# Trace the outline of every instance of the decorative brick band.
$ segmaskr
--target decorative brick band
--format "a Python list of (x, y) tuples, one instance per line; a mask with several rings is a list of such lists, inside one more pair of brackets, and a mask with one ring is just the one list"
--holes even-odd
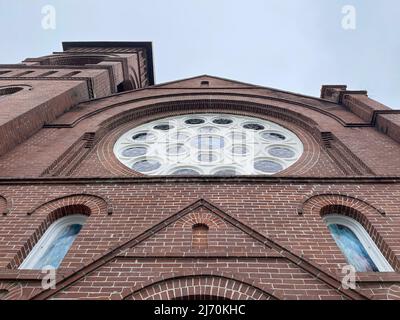
[[(376, 219), (381, 218), (385, 215), (383, 210), (378, 209), (365, 201), (352, 196), (337, 194), (319, 194), (311, 197), (303, 203), (302, 207), (299, 208), (299, 213), (306, 215), (318, 215), (322, 217), (331, 214), (339, 214), (347, 216), (359, 222), (371, 237), (387, 260), (397, 272), (400, 270), (400, 262), (390, 247), (385, 241), (375, 227), (382, 223)], [(377, 220), (372, 224), (370, 220)]]
[(252, 285), (240, 281), (219, 276), (207, 275), (203, 276), (193, 276), (174, 278), (154, 283), (135, 292), (124, 298), (127, 300), (176, 300), (187, 299), (216, 298), (230, 300), (264, 300), (277, 299), (272, 295)]

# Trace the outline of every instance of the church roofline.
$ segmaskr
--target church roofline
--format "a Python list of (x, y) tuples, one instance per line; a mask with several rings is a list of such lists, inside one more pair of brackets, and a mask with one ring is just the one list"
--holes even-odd
[(127, 41), (79, 41), (77, 42), (74, 41), (70, 42), (62, 42), (63, 50), (66, 51), (69, 49), (79, 47), (84, 47), (95, 48), (93, 47), (102, 48), (110, 48), (114, 47), (131, 48), (143, 48), (146, 52), (147, 64), (147, 68), (149, 80), (149, 83), (151, 86), (155, 84), (154, 66), (153, 55), (152, 42), (148, 41), (141, 41), (137, 42)]
[[(247, 88), (258, 89), (265, 89), (269, 90), (283, 93), (303, 98), (306, 98), (324, 102), (333, 104), (337, 105), (338, 103), (329, 100), (314, 96), (299, 93), (277, 88), (265, 86), (257, 84), (249, 83), (236, 80), (228, 78), (206, 74), (200, 74), (202, 75), (193, 76), (181, 79), (168, 81), (154, 85), (152, 88), (162, 87), (167, 85), (181, 82), (191, 80), (198, 78), (202, 78), (206, 77), (235, 83), (240, 84)], [(148, 89), (147, 87), (142, 89)]]

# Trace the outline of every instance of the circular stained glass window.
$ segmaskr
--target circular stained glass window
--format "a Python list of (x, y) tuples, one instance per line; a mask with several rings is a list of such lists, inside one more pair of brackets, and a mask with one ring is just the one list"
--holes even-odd
[(128, 131), (119, 138), (114, 147), (114, 152), (116, 156), (124, 165), (138, 172), (150, 175), (210, 175), (223, 176), (246, 175), (270, 175), (275, 174), (291, 166), (299, 159), (303, 152), (303, 145), (298, 137), (294, 133), (275, 123), (258, 118), (225, 114), (192, 114), (161, 119), (144, 124)]

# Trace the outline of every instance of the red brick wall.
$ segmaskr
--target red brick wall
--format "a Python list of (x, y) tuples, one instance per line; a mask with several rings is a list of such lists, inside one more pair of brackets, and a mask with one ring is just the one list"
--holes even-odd
[[(91, 214), (86, 224), (63, 263), (63, 273), (68, 273), (109, 251), (113, 247), (131, 239), (201, 198), (206, 199), (246, 225), (315, 262), (320, 266), (340, 275), (340, 267), (345, 265), (345, 260), (330, 235), (318, 212), (298, 214), (298, 208), (309, 197), (316, 193), (339, 193), (354, 196), (362, 195), (362, 200), (375, 208), (379, 208), (385, 215), (369, 210), (363, 210), (369, 223), (373, 224), (376, 230), (397, 257), (400, 251), (397, 240), (399, 232), (400, 218), (399, 207), (400, 191), (399, 184), (380, 184), (364, 183), (360, 184), (320, 183), (307, 184), (258, 182), (250, 183), (239, 182), (189, 183), (115, 183), (111, 182), (106, 184), (81, 183), (74, 185), (1, 185), (0, 192), (12, 205), (10, 213), (6, 216), (1, 217), (0, 235), (2, 256), (0, 260), (0, 266), (6, 269), (29, 239), (38, 229), (52, 211), (48, 210), (35, 211), (40, 205), (62, 196), (84, 192), (102, 197), (113, 208), (112, 215), (108, 215), (106, 207)], [(264, 277), (271, 277), (269, 271), (264, 271), (262, 262), (250, 256), (268, 255), (272, 252), (266, 248), (262, 250), (263, 245), (228, 223), (217, 219), (209, 224), (209, 251), (204, 248), (203, 253), (224, 256), (228, 253), (241, 261), (251, 260), (257, 266), (255, 271)], [(191, 248), (191, 231), (193, 220), (188, 216), (156, 234), (151, 238), (127, 252), (127, 256), (140, 256), (144, 254), (152, 256), (201, 255), (198, 250)], [(326, 288), (316, 294), (329, 296)], [(211, 264), (207, 271), (218, 272)], [(164, 272), (163, 267), (154, 262), (160, 272)], [(280, 280), (283, 289), (286, 282), (282, 276)], [(291, 298), (294, 293), (289, 290), (286, 294)], [(374, 282), (379, 282), (379, 275), (375, 275)], [(131, 268), (131, 262), (121, 262)], [(296, 276), (288, 275), (289, 280)], [(141, 273), (132, 275), (142, 277)], [(84, 279), (90, 284), (94, 281)], [(173, 258), (171, 264), (177, 264)], [(250, 271), (246, 275), (255, 275)], [(222, 263), (227, 273), (226, 264)], [(88, 202), (81, 199), (82, 203)]]
[[(86, 77), (91, 79), (93, 93), (97, 97), (111, 95), (113, 84), (124, 78), (126, 72), (117, 61), (113, 80), (107, 70), (86, 69), (73, 81), (26, 79), (17, 80), (31, 88), (0, 100), (0, 197), (0, 292), (5, 299), (52, 298), (140, 299), (179, 298), (185, 295), (262, 299), (377, 299), (398, 298), (396, 286), (400, 284), (399, 244), (400, 226), (400, 145), (395, 139), (398, 121), (396, 112), (388, 114), (386, 108), (362, 95), (354, 95), (343, 104), (206, 76), (90, 100)], [(192, 178), (144, 177), (122, 166), (111, 152), (116, 139), (127, 130), (150, 120), (189, 112), (223, 112), (260, 117), (280, 124), (295, 132), (303, 142), (305, 152), (297, 164), (274, 177)], [(346, 291), (340, 287), (341, 271), (346, 262), (321, 217), (329, 212), (350, 216), (361, 223), (394, 269), (393, 273), (366, 273), (357, 275), (359, 289)], [(40, 271), (18, 270), (18, 267), (52, 222), (61, 217), (73, 213), (87, 214), (88, 220), (57, 272), (58, 284), (54, 294), (40, 290), (42, 275)], [(130, 54), (125, 57), (132, 63), (140, 62), (141, 84), (144, 76), (143, 57), (136, 61)], [(16, 84), (16, 80), (1, 79), (0, 85)], [(192, 230), (197, 224), (206, 224), (208, 229)], [(201, 86), (201, 81), (208, 81), (208, 87)], [(67, 66), (63, 72), (76, 70)]]

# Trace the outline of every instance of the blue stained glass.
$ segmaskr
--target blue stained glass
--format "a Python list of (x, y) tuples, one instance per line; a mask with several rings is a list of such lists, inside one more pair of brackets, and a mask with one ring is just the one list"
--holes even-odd
[(346, 257), (348, 263), (355, 267), (356, 271), (361, 272), (377, 272), (379, 271), (375, 264), (360, 241), (357, 237), (352, 230), (345, 226), (337, 224), (332, 224), (328, 226), (328, 227), (332, 235), (338, 246)]
[(41, 269), (46, 266), (51, 266), (55, 268), (59, 267), (62, 261), (72, 245), (75, 239), (79, 233), (82, 227), (82, 224), (74, 224), (66, 226), (62, 229), (43, 255), (39, 260), (33, 269)]

